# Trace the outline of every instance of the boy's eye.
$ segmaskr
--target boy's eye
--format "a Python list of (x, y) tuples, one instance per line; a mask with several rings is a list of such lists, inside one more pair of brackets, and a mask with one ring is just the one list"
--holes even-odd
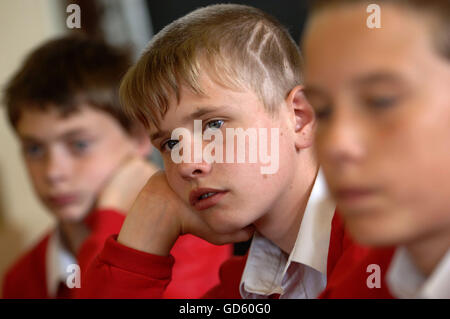
[(163, 143), (162, 147), (162, 151), (169, 151), (173, 149), (173, 147), (179, 143), (179, 141), (177, 140), (169, 140), (164, 143)]
[(205, 126), (210, 129), (219, 129), (223, 126), (224, 122), (224, 120), (214, 120), (207, 122)]
[(374, 108), (387, 108), (393, 106), (397, 103), (398, 99), (396, 96), (380, 96), (378, 97), (370, 97), (366, 99), (366, 103), (369, 107)]
[(29, 158), (36, 159), (40, 157), (44, 154), (44, 148), (40, 145), (36, 144), (32, 144), (30, 145), (26, 145), (24, 146), (24, 150), (25, 156)]
[(82, 153), (86, 151), (89, 148), (90, 144), (88, 141), (84, 140), (78, 140), (70, 142), (70, 149), (76, 153)]

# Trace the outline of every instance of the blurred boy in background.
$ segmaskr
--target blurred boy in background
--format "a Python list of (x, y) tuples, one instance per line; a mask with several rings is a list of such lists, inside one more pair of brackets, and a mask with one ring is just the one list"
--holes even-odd
[[(81, 289), (83, 289), (83, 278), (82, 274), (100, 249), (108, 236), (119, 231), (125, 216), (141, 188), (157, 168), (145, 159), (151, 153), (151, 144), (142, 126), (128, 118), (119, 107), (118, 92), (119, 82), (131, 63), (127, 53), (103, 42), (82, 37), (69, 36), (49, 41), (31, 53), (6, 87), (5, 102), (10, 122), (20, 141), (26, 166), (35, 191), (39, 198), (57, 220), (57, 226), (16, 262), (7, 273), (4, 281), (3, 294), (4, 298), (72, 298), (78, 288), (68, 289), (66, 282), (73, 269), (69, 265), (78, 264), (81, 271)], [(166, 297), (198, 297), (218, 282), (217, 268), (231, 253), (231, 246), (218, 247), (192, 236), (185, 236), (178, 241), (172, 252), (180, 262), (180, 266), (174, 270), (174, 283), (167, 288)], [(192, 251), (196, 252), (195, 260), (191, 257)], [(202, 284), (191, 285), (193, 280)]]

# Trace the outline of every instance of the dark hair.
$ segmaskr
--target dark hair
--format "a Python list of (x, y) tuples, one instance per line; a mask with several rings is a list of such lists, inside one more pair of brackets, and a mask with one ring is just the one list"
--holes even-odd
[(12, 77), (5, 87), (4, 101), (11, 125), (15, 128), (20, 118), (22, 110), (35, 109), (45, 110), (49, 108), (56, 108), (64, 117), (78, 110), (80, 106), (85, 104), (93, 108), (102, 110), (112, 115), (127, 132), (131, 131), (132, 122), (121, 109), (118, 94), (118, 90), (121, 78), (126, 72), (132, 61), (129, 54), (125, 50), (113, 47), (100, 40), (95, 40), (79, 35), (72, 35), (51, 40), (40, 46), (29, 54), (18, 71)]
[(311, 4), (311, 11), (312, 15), (322, 10), (327, 8), (351, 4), (371, 3), (384, 4), (392, 4), (406, 7), (419, 12), (423, 12), (432, 15), (436, 24), (433, 29), (433, 33), (432, 35), (439, 53), (450, 60), (450, 0), (379, 0), (375, 1), (363, 0), (313, 0)]

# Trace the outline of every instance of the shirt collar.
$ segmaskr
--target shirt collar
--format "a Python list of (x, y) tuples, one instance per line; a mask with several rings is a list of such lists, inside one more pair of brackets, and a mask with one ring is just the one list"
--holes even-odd
[(447, 252), (433, 272), (427, 279), (417, 268), (413, 262), (406, 248), (401, 247), (396, 250), (387, 274), (387, 283), (392, 294), (399, 298), (409, 299), (414, 298), (440, 299), (444, 298), (446, 299), (450, 298), (450, 248)]
[(331, 222), (335, 212), (336, 206), (329, 196), (325, 180), (321, 171), (319, 172), (309, 198), (301, 224), (297, 238), (289, 258), (288, 263), (292, 261), (306, 265), (326, 275), (328, 253), (331, 228)]
[(287, 273), (288, 269), (292, 263), (295, 263), (308, 266), (320, 273), (326, 275), (327, 260), (331, 227), (331, 221), (336, 207), (334, 202), (329, 198), (325, 182), (321, 171), (319, 171), (309, 198), (296, 240), (292, 251), (289, 256), (269, 240), (258, 233), (255, 233), (250, 247), (246, 265), (241, 280), (240, 289), (243, 296), (249, 293), (254, 293), (263, 295), (278, 294), (282, 294), (284, 290), (282, 287), (283, 280), (287, 276), (292, 276), (291, 272)]
[(47, 248), (46, 263), (46, 275), (48, 295), (52, 298), (56, 297), (57, 292), (59, 285), (61, 282), (65, 283), (68, 275), (67, 267), (72, 264), (76, 264), (76, 260), (74, 256), (62, 245), (60, 229), (56, 228), (50, 236)]

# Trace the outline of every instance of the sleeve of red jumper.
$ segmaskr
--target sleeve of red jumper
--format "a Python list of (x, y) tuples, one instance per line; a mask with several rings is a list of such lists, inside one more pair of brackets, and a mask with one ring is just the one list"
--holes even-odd
[(328, 255), (327, 266), (327, 277), (330, 277), (331, 274), (343, 252), (344, 229), (344, 225), (342, 220), (337, 211), (335, 211), (332, 221)]
[(25, 254), (21, 257), (7, 270), (3, 279), (3, 291), (2, 298), (9, 299), (26, 299), (30, 298), (37, 299), (45, 299), (49, 298), (47, 290), (46, 277), (46, 252), (50, 235), (48, 234)]
[(220, 282), (219, 271), (222, 264), (232, 256), (232, 245), (217, 246), (191, 234), (187, 234), (179, 237), (169, 253), (175, 258), (175, 263), (172, 272), (172, 278), (171, 282), (166, 289), (163, 296), (164, 299), (176, 299), (180, 298), (185, 299), (196, 299), (201, 298), (209, 290)]
[(91, 232), (88, 237), (82, 244), (77, 255), (77, 260), (83, 274), (86, 271), (91, 261), (99, 254), (103, 247), (107, 238), (112, 235), (119, 233), (125, 218), (125, 214), (112, 209), (102, 209), (93, 211), (84, 221), (84, 222)]
[(161, 298), (164, 291), (171, 279), (171, 275), (174, 259), (171, 255), (167, 257), (154, 255), (136, 250), (123, 245), (117, 242), (117, 235), (113, 235), (108, 238), (101, 252), (92, 262), (85, 273), (82, 282), (82, 286), (76, 298), (123, 298), (127, 299), (136, 298), (140, 299), (147, 298)]

